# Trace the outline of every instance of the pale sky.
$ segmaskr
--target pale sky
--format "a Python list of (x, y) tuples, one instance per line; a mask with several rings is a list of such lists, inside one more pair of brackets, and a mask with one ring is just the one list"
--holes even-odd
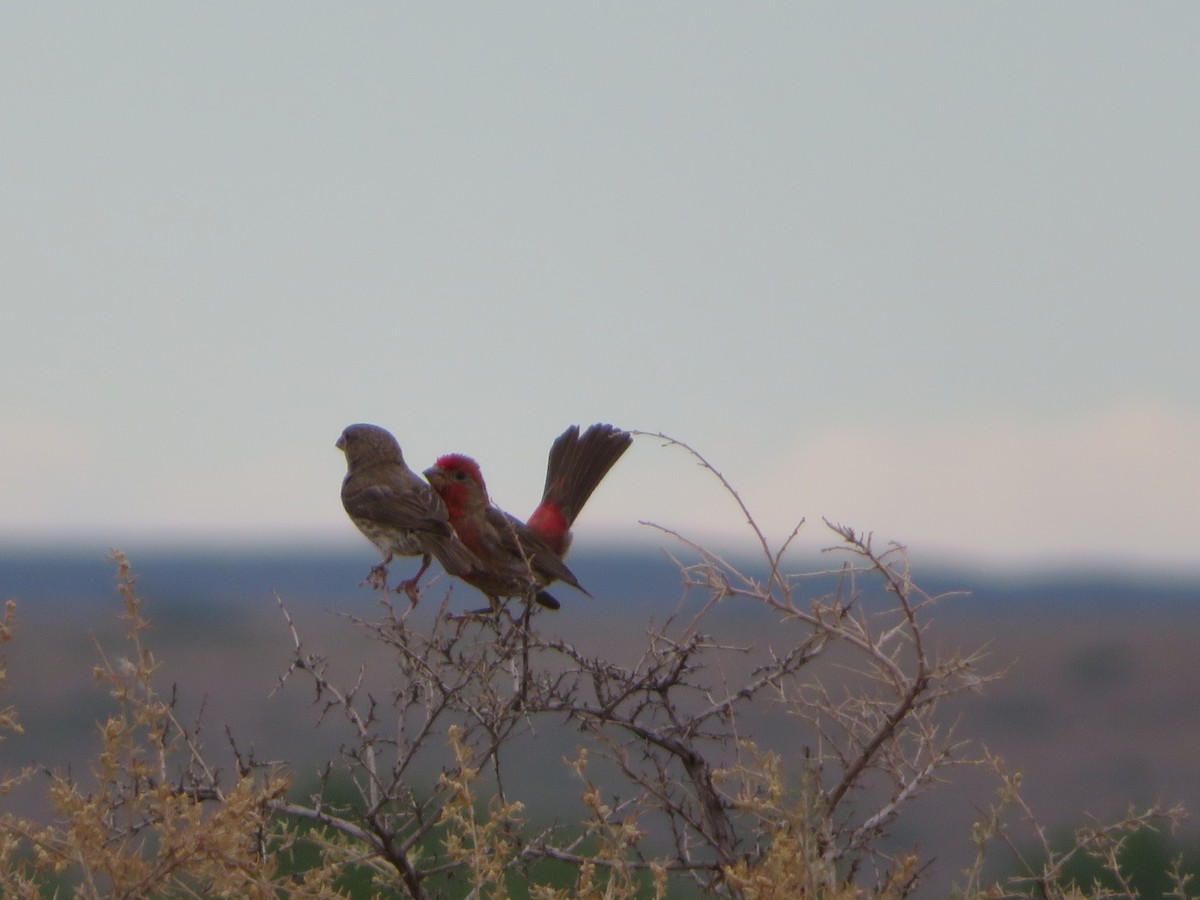
[[(602, 420), (686, 439), (719, 467), (778, 540), (804, 515), (810, 545), (828, 545), (821, 515), (930, 552), (980, 559), (1197, 566), (1200, 513), (1200, 55), (1200, 6), (1182, 3), (826, 4), (115, 4), (11, 6), (0, 34), (0, 209), (3, 397), (0, 403), (0, 544), (77, 538), (124, 547), (139, 541), (360, 541), (337, 500), (344, 462), (332, 444), (345, 424), (368, 420), (393, 430), (417, 470), (448, 450), (476, 455), (497, 501), (523, 516), (537, 503), (549, 443), (567, 424)], [(639, 441), (580, 518), (577, 540), (645, 540), (642, 518), (721, 541), (745, 533), (735, 506), (678, 451)]]

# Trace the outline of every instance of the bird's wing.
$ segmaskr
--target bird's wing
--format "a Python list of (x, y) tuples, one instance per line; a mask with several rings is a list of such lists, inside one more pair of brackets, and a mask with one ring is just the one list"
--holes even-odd
[(493, 507), (486, 511), (487, 520), (497, 533), (502, 546), (513, 567), (524, 569), (527, 565), (545, 581), (560, 580), (582, 591), (577, 578), (557, 553), (539, 536), (516, 518)]
[(404, 529), (449, 537), (453, 533), (443, 502), (431, 489), (411, 489), (376, 480), (355, 483), (356, 479), (348, 479), (342, 491), (343, 504), (350, 516)]

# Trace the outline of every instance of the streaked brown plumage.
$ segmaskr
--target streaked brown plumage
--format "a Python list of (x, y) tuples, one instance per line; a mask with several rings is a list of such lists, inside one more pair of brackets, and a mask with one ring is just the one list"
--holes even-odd
[(404, 591), (414, 603), (418, 597), (417, 583), (435, 557), (449, 574), (463, 578), (480, 565), (474, 555), (454, 534), (445, 504), (436, 492), (405, 464), (400, 446), (392, 434), (377, 425), (355, 424), (344, 430), (335, 445), (346, 455), (347, 473), (342, 483), (341, 496), (346, 513), (363, 534), (377, 546), (384, 557), (382, 563), (372, 569), (368, 580), (377, 587), (386, 587), (387, 567), (395, 556), (422, 556), (422, 564), (414, 577), (399, 584), (396, 590)]

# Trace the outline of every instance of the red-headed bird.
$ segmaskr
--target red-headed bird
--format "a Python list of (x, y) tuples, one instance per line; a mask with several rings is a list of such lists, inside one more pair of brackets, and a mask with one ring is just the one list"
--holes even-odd
[(405, 592), (416, 603), (418, 582), (435, 556), (449, 575), (464, 577), (481, 564), (466, 546), (455, 537), (446, 506), (437, 493), (406, 465), (399, 444), (391, 433), (376, 425), (354, 424), (344, 430), (335, 444), (346, 456), (347, 472), (342, 484), (341, 498), (347, 514), (363, 534), (376, 545), (385, 559), (372, 569), (368, 579), (376, 587), (386, 587), (387, 567), (395, 556), (422, 556), (422, 564), (414, 577), (399, 584), (396, 590)]
[(555, 581), (563, 581), (588, 595), (563, 560), (571, 543), (570, 527), (601, 480), (633, 442), (630, 433), (606, 424), (595, 424), (581, 434), (577, 425), (569, 427), (552, 445), (548, 459), (546, 482), (541, 502), (525, 524), (491, 504), (479, 466), (473, 459), (456, 453), (444, 456), (423, 473), (445, 503), (457, 536), (483, 564), (481, 568), (458, 576), (487, 595), (494, 611), (499, 609), (500, 597), (533, 597), (537, 602), (552, 609), (560, 608), (558, 601), (542, 589)]

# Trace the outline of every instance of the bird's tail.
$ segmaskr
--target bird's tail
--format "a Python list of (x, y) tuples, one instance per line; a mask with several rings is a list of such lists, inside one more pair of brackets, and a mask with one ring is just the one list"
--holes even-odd
[(542, 606), (552, 610), (557, 610), (561, 608), (560, 602), (546, 591), (541, 591), (533, 597), (537, 603)]
[(572, 426), (556, 439), (549, 452), (546, 481), (542, 501), (526, 524), (561, 555), (566, 553), (570, 527), (600, 482), (632, 443), (631, 434), (607, 423), (591, 425), (581, 436), (578, 426)]

